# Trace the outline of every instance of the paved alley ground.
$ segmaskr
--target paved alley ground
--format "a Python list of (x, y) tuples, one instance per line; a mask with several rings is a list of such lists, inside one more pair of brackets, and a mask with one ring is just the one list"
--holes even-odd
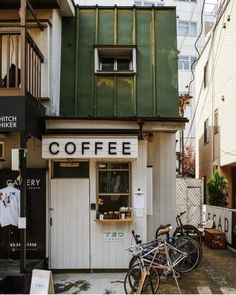
[[(211, 249), (203, 245), (203, 258), (201, 264), (193, 271), (189, 273), (183, 274), (179, 281), (180, 288), (182, 294), (236, 294), (236, 254), (227, 249), (223, 250), (219, 250)], [(123, 294), (124, 292), (123, 284), (125, 273), (62, 273), (53, 275), (55, 288), (55, 292), (63, 294), (67, 293), (72, 294)], [(158, 292), (160, 294), (178, 294), (178, 290), (172, 277), (169, 277), (166, 282), (161, 282)]]

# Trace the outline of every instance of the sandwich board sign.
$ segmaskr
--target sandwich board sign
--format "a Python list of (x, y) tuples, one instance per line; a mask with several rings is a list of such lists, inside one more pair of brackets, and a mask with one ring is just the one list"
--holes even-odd
[(53, 282), (52, 275), (51, 271), (34, 269), (32, 275), (31, 285), (30, 290), (30, 294), (55, 294)]

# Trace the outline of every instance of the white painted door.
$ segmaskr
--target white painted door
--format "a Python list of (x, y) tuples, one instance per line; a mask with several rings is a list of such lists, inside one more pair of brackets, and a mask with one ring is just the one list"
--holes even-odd
[(51, 269), (85, 269), (90, 268), (90, 263), (89, 259), (90, 253), (89, 222), (89, 179), (51, 179), (51, 218), (50, 222), (51, 226), (51, 234), (50, 265)]

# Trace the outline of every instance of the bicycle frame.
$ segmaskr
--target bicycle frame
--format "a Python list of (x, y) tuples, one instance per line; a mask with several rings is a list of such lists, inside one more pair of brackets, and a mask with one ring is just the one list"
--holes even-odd
[[(153, 267), (160, 269), (163, 269), (167, 271), (170, 270), (187, 257), (187, 254), (184, 252), (178, 249), (170, 244), (165, 240), (161, 242), (161, 244), (150, 250), (144, 254), (139, 255), (138, 258), (140, 261), (143, 267), (147, 266), (145, 264), (149, 263), (148, 268), (149, 270), (152, 266)], [(155, 260), (157, 256), (163, 248), (164, 245), (164, 247), (165, 255), (167, 259), (168, 266), (158, 263)], [(172, 261), (168, 259), (170, 249), (171, 250), (173, 250), (179, 253), (180, 255), (174, 262), (173, 264)], [(151, 253), (152, 259), (149, 259), (147, 258)]]

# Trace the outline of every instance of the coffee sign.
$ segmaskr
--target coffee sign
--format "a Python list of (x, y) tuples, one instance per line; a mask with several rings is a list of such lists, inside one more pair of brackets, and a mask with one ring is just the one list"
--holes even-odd
[(138, 141), (137, 137), (130, 137), (132, 138), (124, 137), (100, 137), (66, 138), (54, 138), (44, 137), (42, 144), (42, 158), (49, 159), (74, 158), (137, 158), (138, 154)]

